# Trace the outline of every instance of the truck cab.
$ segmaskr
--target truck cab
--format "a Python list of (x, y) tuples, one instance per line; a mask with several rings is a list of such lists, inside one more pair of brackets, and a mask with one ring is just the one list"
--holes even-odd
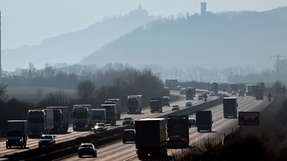
[(224, 118), (229, 118), (233, 119), (231, 118), (236, 119), (237, 117), (237, 110), (238, 106), (237, 99), (236, 97), (224, 97), (223, 100), (223, 110)]
[(158, 98), (152, 98), (150, 101), (150, 112), (153, 113), (157, 112), (162, 113), (163, 112), (162, 105), (162, 101), (160, 97)]
[(185, 148), (189, 147), (189, 121), (188, 116), (169, 116), (168, 119), (167, 129), (168, 135), (168, 144), (167, 142), (168, 148), (176, 149), (181, 148)]
[(205, 131), (211, 132), (212, 130), (212, 126), (213, 122), (212, 117), (212, 112), (210, 111), (196, 111), (196, 122), (197, 130), (198, 132)]
[(152, 158), (162, 159), (167, 157), (167, 119), (163, 118), (146, 118), (144, 119), (136, 120), (135, 125), (136, 134), (135, 135), (135, 143), (137, 151), (138, 158), (141, 160)]
[(7, 130), (6, 139), (7, 137), (6, 144), (6, 148), (9, 149), (14, 146), (20, 147), (22, 148), (26, 148), (27, 138), (27, 121), (25, 120), (8, 120), (7, 123)]
[(72, 112), (73, 122), (73, 130), (76, 131), (86, 131), (90, 130), (90, 118), (89, 107), (82, 105), (74, 105), (73, 108)]

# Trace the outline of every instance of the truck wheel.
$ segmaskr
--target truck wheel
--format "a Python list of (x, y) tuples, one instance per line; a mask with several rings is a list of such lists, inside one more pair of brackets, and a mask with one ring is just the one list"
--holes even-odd
[(143, 151), (137, 150), (138, 159), (140, 160), (144, 160), (147, 159), (147, 154)]

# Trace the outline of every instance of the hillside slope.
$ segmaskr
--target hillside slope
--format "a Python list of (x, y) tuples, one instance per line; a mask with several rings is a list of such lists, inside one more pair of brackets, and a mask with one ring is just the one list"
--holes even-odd
[(285, 54), (287, 50), (287, 8), (280, 8), (263, 12), (238, 12), (216, 13), (210, 13), (206, 15), (194, 15), (187, 17), (178, 18), (174, 20), (161, 20), (155, 21), (147, 26), (141, 27), (126, 35), (106, 45), (81, 61), (82, 64), (104, 64), (114, 62), (128, 63), (133, 65), (142, 64), (158, 64), (164, 66), (170, 66), (187, 67), (198, 66), (212, 68), (223, 68), (233, 66), (248, 66), (260, 68), (270, 67), (273, 62), (271, 58), (274, 54)]
[(44, 40), (41, 44), (37, 45), (29, 46), (25, 46), (18, 48), (4, 51), (3, 60), (3, 64), (6, 69), (13, 69), (17, 67), (27, 67), (30, 62), (34, 64), (37, 67), (42, 67), (46, 64), (65, 63), (75, 63), (80, 61), (84, 57), (95, 51), (101, 47), (105, 44), (116, 39), (138, 27), (146, 24), (156, 19), (156, 17), (150, 16), (146, 11), (140, 7), (137, 9), (132, 11), (128, 14), (104, 20), (79, 31), (68, 33), (54, 37)]

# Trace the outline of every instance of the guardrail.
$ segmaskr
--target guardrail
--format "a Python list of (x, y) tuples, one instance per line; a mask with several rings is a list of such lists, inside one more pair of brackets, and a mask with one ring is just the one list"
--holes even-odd
[[(80, 144), (84, 142), (91, 142), (95, 144), (97, 146), (101, 145), (117, 140), (121, 138), (123, 133), (124, 127), (117, 127), (102, 133), (96, 134), (92, 134), (84, 137), (80, 137), (76, 139), (69, 141), (55, 144), (45, 148), (38, 148), (8, 155), (7, 155), (2, 158), (7, 158), (7, 160), (16, 160), (37, 161), (53, 160), (56, 159), (61, 158), (64, 156), (70, 155), (77, 152), (77, 150)], [(220, 98), (207, 102), (188, 108), (159, 116), (160, 117), (167, 117), (171, 115), (191, 114), (198, 110), (203, 110), (222, 103), (222, 97), (218, 97)]]

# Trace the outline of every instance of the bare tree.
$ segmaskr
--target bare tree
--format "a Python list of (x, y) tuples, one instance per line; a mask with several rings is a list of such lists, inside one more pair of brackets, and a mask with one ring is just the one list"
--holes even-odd
[(92, 81), (88, 80), (86, 81), (80, 82), (78, 85), (78, 95), (82, 98), (89, 98), (94, 96), (95, 92), (95, 85)]

